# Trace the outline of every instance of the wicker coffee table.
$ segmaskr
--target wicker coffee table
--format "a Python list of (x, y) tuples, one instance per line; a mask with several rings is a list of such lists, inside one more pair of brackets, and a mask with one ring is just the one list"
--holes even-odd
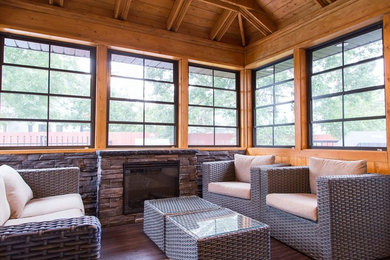
[(270, 238), (269, 227), (265, 224), (225, 208), (204, 212), (173, 216), (168, 216), (166, 222), (166, 255), (172, 259), (224, 259), (257, 259), (270, 259)]
[(207, 211), (217, 209), (221, 207), (219, 206), (200, 198), (196, 196), (183, 196), (181, 197), (177, 197), (164, 199), (148, 200), (144, 202), (144, 232), (161, 250), (165, 252), (165, 227), (166, 217), (169, 216), (185, 214), (190, 213)]

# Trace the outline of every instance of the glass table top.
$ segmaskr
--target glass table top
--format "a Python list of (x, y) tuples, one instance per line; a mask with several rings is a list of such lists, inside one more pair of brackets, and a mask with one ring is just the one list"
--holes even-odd
[(191, 232), (193, 236), (200, 238), (206, 238), (208, 237), (222, 235), (226, 233), (238, 232), (244, 230), (259, 228), (267, 226), (266, 225), (258, 221), (245, 216), (225, 208), (211, 211), (168, 217), (173, 220), (187, 230)]

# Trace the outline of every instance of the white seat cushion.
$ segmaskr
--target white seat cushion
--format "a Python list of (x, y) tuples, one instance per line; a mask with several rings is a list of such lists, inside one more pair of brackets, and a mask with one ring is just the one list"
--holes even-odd
[(80, 194), (73, 193), (69, 194), (62, 195), (52, 196), (30, 200), (26, 205), (21, 214), (20, 218), (32, 217), (58, 212), (71, 209), (75, 209), (79, 210), (84, 215), (84, 206)]
[(3, 179), (5, 184), (7, 198), (10, 206), (11, 212), (11, 218), (17, 218), (21, 216), (21, 213), (27, 202), (33, 198), (33, 193), (31, 189), (16, 170), (7, 165), (2, 165), (0, 168), (0, 175)]
[(4, 182), (2, 177), (0, 175), (0, 226), (4, 224), (10, 217), (11, 213), (10, 208), (6, 195), (6, 191)]
[(266, 195), (266, 205), (276, 208), (294, 215), (314, 221), (317, 221), (317, 197), (315, 194), (305, 193), (274, 193)]
[(235, 197), (246, 199), (250, 199), (251, 197), (250, 191), (251, 191), (250, 183), (242, 182), (213, 182), (208, 184), (208, 191), (214, 193)]
[(4, 226), (17, 225), (26, 223), (35, 222), (49, 221), (57, 219), (69, 218), (80, 217), (84, 215), (79, 209), (70, 209), (68, 210), (60, 211), (53, 213), (41, 215), (33, 217), (20, 218), (16, 219), (10, 219), (6, 222), (5, 222)]
[(363, 160), (352, 161), (334, 160), (311, 157), (309, 160), (309, 167), (310, 185), (311, 193), (316, 194), (316, 178), (322, 176), (341, 175), (367, 174), (367, 161)]
[(251, 167), (265, 165), (270, 165), (275, 163), (275, 156), (273, 155), (257, 156), (249, 156), (237, 154), (236, 153), (234, 157), (235, 175), (237, 181), (238, 181), (250, 183), (251, 182), (250, 169)]

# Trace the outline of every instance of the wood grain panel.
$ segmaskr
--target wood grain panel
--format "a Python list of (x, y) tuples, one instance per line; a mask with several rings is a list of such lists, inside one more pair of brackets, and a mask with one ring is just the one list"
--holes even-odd
[(178, 147), (183, 149), (188, 148), (188, 72), (189, 74), (188, 67), (188, 59), (183, 58), (179, 62), (179, 105), (178, 103), (179, 108), (178, 133)]
[(108, 75), (107, 60), (108, 62), (107, 46), (103, 45), (98, 45), (97, 50), (96, 61), (97, 59), (96, 70), (97, 79), (96, 90), (96, 102), (95, 109), (96, 113), (95, 118), (95, 145), (96, 149), (105, 149), (107, 142), (107, 97)]
[[(384, 63), (385, 69), (385, 91), (386, 113), (386, 118), (387, 140), (387, 151), (390, 151), (390, 14), (386, 14), (383, 18), (383, 34), (384, 54), (384, 58), (386, 62)], [(389, 162), (390, 160), (390, 152), (389, 154)]]

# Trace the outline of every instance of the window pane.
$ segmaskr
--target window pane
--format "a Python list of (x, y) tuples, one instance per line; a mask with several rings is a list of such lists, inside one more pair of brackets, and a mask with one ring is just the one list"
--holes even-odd
[(232, 90), (236, 89), (236, 74), (234, 73), (222, 71), (219, 71), (215, 70), (214, 73), (214, 86), (215, 88), (232, 89)]
[(133, 102), (119, 101), (115, 101), (111, 100), (110, 103), (110, 112), (109, 110), (110, 118), (109, 116), (110, 121), (114, 121), (141, 122), (143, 121), (143, 103), (141, 102)]
[(215, 145), (236, 145), (237, 143), (237, 130), (234, 128), (215, 128)]
[(313, 59), (312, 68), (312, 72), (315, 73), (333, 68), (338, 67), (342, 65), (342, 44), (335, 44), (318, 50), (313, 52), (312, 55), (312, 61)]
[(197, 145), (201, 146), (210, 145), (214, 145), (214, 128), (212, 127), (188, 127), (188, 145)]
[(353, 94), (345, 95), (344, 100), (345, 118), (363, 117), (376, 116), (385, 116), (385, 97), (383, 88), (378, 90), (364, 92)]
[(33, 119), (47, 119), (48, 104), (46, 96), (36, 95), (21, 94), (17, 94), (1, 93), (1, 102), (0, 117), (5, 118)]
[(174, 145), (174, 126), (149, 125), (145, 125), (145, 145), (154, 145), (159, 146), (159, 145), (163, 146), (168, 145)]
[(312, 95), (313, 97), (323, 95), (340, 92), (342, 91), (342, 73), (341, 69), (334, 71), (325, 73), (313, 76), (312, 76), (311, 80), (312, 84), (311, 86), (312, 90)]
[(85, 96), (90, 96), (91, 94), (90, 87), (91, 89), (91, 75), (79, 74), (74, 73), (62, 72), (52, 71), (50, 75), (50, 92), (56, 94), (70, 95)]
[(218, 126), (237, 126), (236, 110), (228, 109), (215, 109), (215, 125)]
[(256, 72), (256, 88), (257, 88), (269, 85), (274, 83), (274, 70), (273, 66), (262, 69)]
[(262, 125), (272, 125), (273, 123), (273, 107), (271, 106), (272, 107), (268, 107), (257, 109), (256, 110), (256, 124), (257, 126)]
[(213, 106), (213, 90), (211, 89), (206, 88), (196, 87), (189, 86), (189, 104)]
[(275, 103), (279, 103), (291, 101), (294, 101), (294, 81), (290, 81), (282, 84), (276, 85), (275, 86)]
[(313, 146), (342, 146), (342, 123), (340, 122), (333, 122), (331, 123), (314, 123), (313, 126)]
[(294, 115), (294, 103), (288, 103), (290, 104), (279, 105), (275, 106), (275, 122), (273, 123), (277, 124), (294, 123), (295, 116)]
[(137, 78), (143, 78), (143, 59), (125, 55), (112, 54), (111, 57), (111, 75), (128, 77)]
[(170, 63), (157, 60), (153, 60), (145, 59), (145, 79), (149, 79), (165, 81), (173, 82), (173, 63)]
[(88, 146), (91, 144), (91, 133), (90, 124), (86, 123), (87, 124), (79, 123), (66, 123), (60, 122), (62, 123), (49, 123), (49, 131), (48, 146)]
[(275, 83), (283, 81), (294, 78), (294, 72), (293, 59), (288, 59), (290, 60), (285, 60), (287, 61), (280, 62), (274, 65), (275, 67)]
[(173, 84), (156, 82), (149, 81), (145, 81), (145, 100), (156, 101), (174, 102), (174, 97), (175, 91), (174, 86)]
[(382, 33), (382, 29), (379, 29), (344, 41), (344, 63), (347, 64), (353, 63), (370, 58), (382, 56), (383, 54)]
[(91, 72), (91, 66), (90, 51), (86, 50), (72, 48), (60, 46), (56, 46), (52, 45), (51, 48), (51, 56), (50, 67), (54, 68), (66, 70), (70, 70), (84, 72)]
[(255, 91), (256, 97), (256, 107), (261, 106), (263, 106), (273, 104), (273, 88), (272, 86), (270, 87), (259, 89)]
[(312, 105), (313, 103), (313, 121), (328, 120), (337, 119), (341, 119), (342, 117), (342, 97), (340, 96), (335, 96), (337, 97), (326, 98), (313, 100)]
[(2, 85), (2, 90), (6, 90), (13, 91), (43, 93), (48, 93), (48, 70), (37, 69), (25, 68), (9, 66), (3, 66)]
[(4, 62), (9, 63), (29, 66), (48, 67), (49, 63), (49, 45), (45, 44), (27, 41), (10, 39), (5, 39), (4, 56)]
[(142, 100), (143, 98), (143, 81), (141, 80), (130, 79), (115, 77), (111, 77), (110, 88), (110, 96), (119, 98), (136, 99)]
[(294, 125), (290, 125), (292, 126), (278, 126), (274, 127), (274, 131), (275, 141), (274, 145), (281, 146), (294, 146), (295, 144), (295, 132)]
[(135, 146), (139, 146), (143, 145), (143, 125), (139, 125), (115, 124), (109, 124), (108, 143), (109, 145), (116, 146), (128, 146), (130, 145)]
[(345, 146), (356, 147), (387, 147), (386, 136), (386, 119), (379, 119), (377, 120), (350, 121), (344, 123), (345, 129), (344, 134)]
[(272, 127), (262, 127), (256, 129), (256, 137), (257, 145), (269, 145), (269, 146), (273, 145), (273, 138)]
[(202, 68), (198, 67), (189, 66), (189, 84), (192, 85), (208, 86), (212, 87), (213, 85), (213, 73), (211, 69)]
[(377, 60), (350, 67), (345, 68), (344, 73), (345, 90), (350, 90), (368, 87), (380, 85), (384, 85), (384, 66), (383, 59), (379, 59)]
[(45, 122), (35, 122), (13, 121), (0, 121), (0, 146), (4, 147), (11, 146), (46, 146), (46, 143), (47, 127)]
[(194, 125), (213, 125), (213, 108), (193, 107), (189, 106), (188, 111), (188, 123)]
[(215, 106), (225, 107), (236, 108), (237, 106), (237, 94), (235, 91), (231, 91), (219, 90), (215, 89), (214, 92), (214, 98)]
[(50, 114), (49, 118), (53, 120), (53, 119), (62, 120), (91, 120), (91, 99), (75, 98), (55, 97), (51, 96), (50, 99)]
[(175, 105), (146, 103), (145, 106), (145, 122), (164, 123), (173, 123), (174, 121), (174, 106)]

